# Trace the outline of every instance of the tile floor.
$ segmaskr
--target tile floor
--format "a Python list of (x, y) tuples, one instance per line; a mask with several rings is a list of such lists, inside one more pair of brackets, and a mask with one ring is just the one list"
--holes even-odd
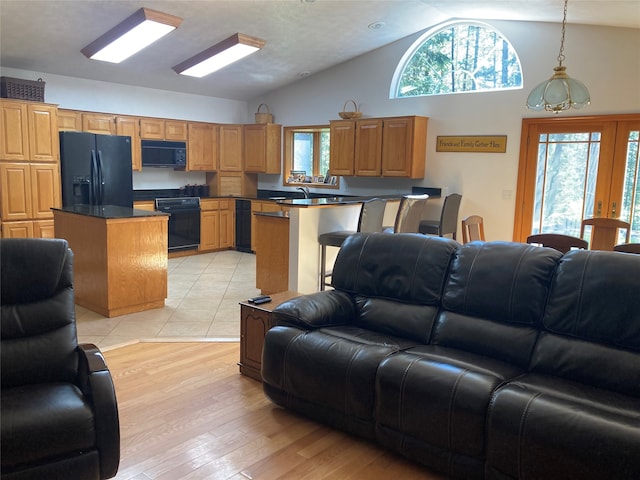
[(76, 305), (77, 330), (79, 342), (93, 343), (103, 350), (140, 340), (160, 340), (219, 339), (238, 340), (240, 335), (240, 311), (239, 302), (261, 293), (255, 286), (255, 255), (230, 250), (169, 259), (168, 268), (168, 295), (164, 308), (108, 318)]

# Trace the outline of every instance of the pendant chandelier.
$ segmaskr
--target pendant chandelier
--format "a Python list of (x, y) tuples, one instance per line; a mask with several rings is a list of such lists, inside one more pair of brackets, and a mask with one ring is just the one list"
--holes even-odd
[(557, 59), (559, 65), (554, 68), (554, 74), (550, 79), (538, 85), (532, 90), (527, 99), (527, 108), (538, 111), (544, 110), (557, 113), (572, 108), (579, 109), (590, 104), (590, 95), (585, 85), (581, 82), (571, 78), (567, 75), (565, 66), (563, 66), (564, 56), (564, 45), (568, 0), (564, 1), (564, 16), (562, 24), (562, 32), (560, 50)]

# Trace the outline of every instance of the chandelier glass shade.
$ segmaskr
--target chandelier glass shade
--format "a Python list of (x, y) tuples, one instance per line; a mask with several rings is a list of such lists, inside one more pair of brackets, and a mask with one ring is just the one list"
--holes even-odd
[(566, 23), (567, 6), (568, 0), (565, 0), (564, 7), (564, 16), (562, 24), (562, 33), (560, 51), (558, 57), (558, 65), (554, 69), (554, 73), (550, 79), (538, 85), (532, 90), (527, 99), (527, 107), (532, 110), (539, 111), (543, 110), (557, 113), (572, 108), (579, 109), (590, 104), (590, 95), (588, 89), (583, 83), (568, 76), (566, 72), (566, 67), (562, 65), (564, 58), (564, 43)]

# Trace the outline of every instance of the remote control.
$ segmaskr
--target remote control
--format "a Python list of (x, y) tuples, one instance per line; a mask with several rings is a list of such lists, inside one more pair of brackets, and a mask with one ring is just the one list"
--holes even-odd
[(267, 296), (263, 298), (256, 299), (253, 303), (257, 305), (259, 304), (271, 302), (271, 297)]
[(270, 297), (267, 295), (261, 295), (248, 299), (249, 304), (250, 303), (256, 303), (256, 302), (261, 300), (268, 299), (270, 300)]

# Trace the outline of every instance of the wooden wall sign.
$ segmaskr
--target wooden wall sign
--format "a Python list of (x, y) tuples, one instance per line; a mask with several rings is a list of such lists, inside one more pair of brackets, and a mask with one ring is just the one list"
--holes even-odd
[(507, 135), (495, 136), (483, 135), (485, 136), (437, 136), (436, 152), (461, 152), (484, 153), (506, 153)]

